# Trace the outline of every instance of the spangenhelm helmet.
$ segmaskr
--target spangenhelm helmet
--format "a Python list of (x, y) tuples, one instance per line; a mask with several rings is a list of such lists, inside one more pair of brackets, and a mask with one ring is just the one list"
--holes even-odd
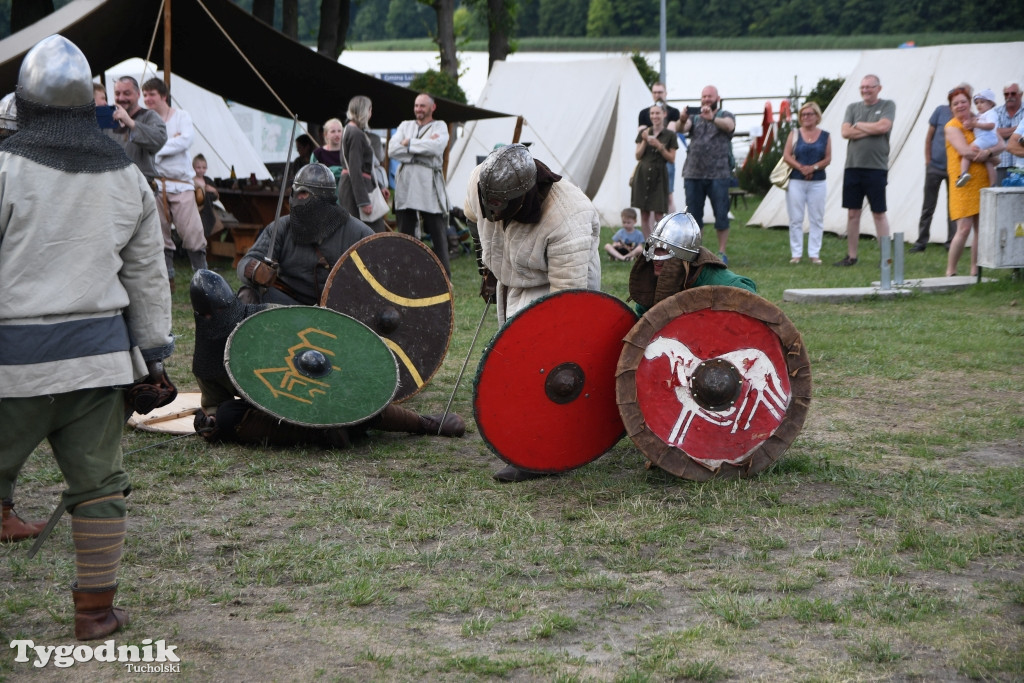
[[(695, 260), (699, 254), (702, 241), (702, 235), (701, 230), (695, 219), (689, 214), (684, 212), (678, 212), (667, 215), (658, 222), (646, 244), (644, 254), (647, 260), (664, 260), (670, 258), (677, 258), (691, 262)], [(655, 249), (660, 248), (667, 250), (668, 254), (655, 255)]]
[(511, 218), (519, 209), (527, 192), (536, 185), (536, 165), (525, 145), (513, 144), (501, 147), (491, 152), (482, 164), (478, 182), (478, 190), (482, 213), (487, 220), (493, 221)]
[(307, 191), (313, 196), (330, 203), (337, 203), (337, 183), (332, 172), (328, 166), (320, 163), (310, 163), (303, 167), (297, 172), (293, 181), (292, 192), (293, 197), (301, 190)]
[(16, 97), (14, 91), (0, 99), (0, 138), (8, 136), (18, 131)]
[(56, 107), (77, 107), (94, 103), (91, 69), (85, 56), (76, 45), (62, 36), (55, 34), (41, 40), (28, 51), (20, 67), (17, 90), (19, 96), (34, 103)]

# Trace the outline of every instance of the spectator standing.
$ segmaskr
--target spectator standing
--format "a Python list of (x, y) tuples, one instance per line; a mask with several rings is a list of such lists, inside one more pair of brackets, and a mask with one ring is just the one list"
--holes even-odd
[(155, 156), (167, 141), (166, 125), (158, 114), (139, 105), (141, 93), (137, 80), (130, 76), (123, 76), (117, 79), (114, 86), (115, 108), (112, 117), (119, 124), (118, 128), (105, 131), (107, 135), (119, 142), (127, 155), (140, 169), (152, 185), (157, 173), (155, 167)]
[(206, 239), (196, 200), (194, 179), (195, 172), (192, 166), (189, 151), (194, 138), (194, 130), (191, 116), (183, 110), (171, 107), (168, 88), (162, 79), (152, 78), (144, 83), (142, 88), (145, 104), (159, 116), (166, 126), (167, 141), (154, 157), (154, 165), (157, 172), (157, 199), (164, 238), (166, 265), (172, 292), (174, 288), (174, 272), (173, 257), (176, 246), (172, 238), (171, 227), (173, 223), (194, 271), (206, 268)]
[(430, 235), (433, 250), (450, 277), (446, 218), (449, 208), (443, 175), (443, 157), (449, 138), (445, 122), (432, 118), (437, 105), (429, 94), (420, 93), (414, 101), (414, 119), (403, 121), (390, 140), (388, 148), (389, 158), (402, 162), (396, 174), (394, 208), (398, 228), (402, 233), (415, 236), (418, 221), (422, 220), (423, 231)]
[(842, 207), (848, 209), (847, 236), (848, 255), (833, 265), (850, 266), (857, 264), (861, 215), (865, 196), (869, 202), (878, 240), (889, 237), (889, 226), (887, 218), (886, 193), (890, 133), (895, 115), (895, 102), (878, 98), (882, 87), (877, 76), (869, 73), (860, 83), (861, 102), (851, 103), (846, 109), (841, 133), (843, 138), (849, 140), (843, 184), (843, 196)]
[(650, 107), (651, 126), (643, 129), (637, 134), (635, 155), (638, 162), (633, 178), (631, 204), (641, 210), (641, 227), (645, 238), (650, 236), (654, 223), (660, 220), (668, 210), (669, 180), (666, 164), (674, 164), (678, 142), (675, 132), (668, 129), (665, 124), (667, 114), (664, 102), (657, 102)]
[(816, 102), (805, 102), (798, 111), (799, 128), (791, 132), (785, 146), (783, 158), (792, 169), (787, 190), (787, 205), (790, 221), (790, 232), (791, 264), (800, 263), (803, 250), (803, 228), (805, 209), (809, 220), (808, 255), (812, 264), (821, 265), (820, 252), (822, 242), (826, 193), (826, 179), (825, 168), (831, 163), (831, 142), (829, 133), (820, 128), (821, 110)]
[(344, 128), (342, 143), (342, 158), (344, 167), (338, 189), (340, 205), (352, 215), (360, 219), (378, 233), (389, 231), (383, 216), (371, 223), (368, 218), (373, 209), (371, 197), (372, 192), (382, 192), (386, 200), (390, 198), (390, 192), (386, 185), (378, 189), (377, 180), (374, 173), (376, 157), (367, 130), (372, 113), (372, 102), (368, 97), (357, 95), (350, 100), (347, 112), (348, 122)]
[[(949, 92), (949, 101), (953, 117), (946, 125), (947, 169), (950, 185), (950, 216), (957, 221), (957, 232), (951, 242), (947, 263), (946, 277), (955, 276), (958, 262), (969, 236), (973, 233), (971, 255), (971, 276), (977, 275), (978, 216), (980, 211), (980, 190), (989, 184), (984, 162), (999, 154), (1003, 147), (1002, 139), (998, 139), (996, 147), (981, 149), (973, 146), (974, 133), (967, 128), (972, 119), (970, 92), (962, 87), (958, 87)], [(960, 187), (953, 180), (960, 175), (961, 161), (965, 157), (973, 161), (970, 168), (971, 180)]]
[[(1021, 105), (1021, 85), (1017, 82), (1011, 82), (1003, 88), (1004, 104), (996, 108), (998, 119), (997, 133), (1002, 140), (1007, 142), (1017, 127), (1024, 119), (1024, 109)], [(997, 184), (1001, 184), (1006, 177), (1009, 168), (1021, 165), (1008, 150), (1000, 156), (997, 168)]]
[(343, 131), (343, 124), (338, 118), (331, 118), (323, 124), (324, 146), (315, 148), (309, 160), (310, 163), (320, 163), (329, 167), (335, 177), (336, 183), (340, 181), (342, 167), (341, 146)]
[(205, 236), (208, 238), (211, 234), (217, 221), (217, 217), (214, 209), (213, 202), (219, 199), (219, 193), (212, 179), (207, 176), (208, 164), (203, 154), (197, 154), (193, 159), (192, 163), (194, 172), (194, 183), (196, 187), (196, 196)]
[[(660, 102), (664, 103), (667, 114), (665, 126), (673, 132), (677, 132), (681, 115), (680, 110), (668, 104), (667, 95), (667, 89), (664, 83), (658, 82), (651, 86), (651, 93), (654, 103)], [(674, 197), (675, 162), (666, 162), (666, 169), (668, 176), (668, 211), (675, 212)], [(640, 110), (638, 117), (638, 132), (652, 125), (649, 106)]]
[(683, 131), (689, 133), (690, 139), (683, 168), (684, 188), (688, 212), (703, 230), (705, 201), (709, 198), (715, 218), (715, 228), (718, 240), (718, 257), (727, 264), (726, 250), (729, 232), (729, 185), (732, 174), (731, 159), (731, 141), (735, 128), (735, 118), (733, 114), (721, 109), (721, 99), (715, 86), (709, 85), (702, 89), (700, 113), (695, 118), (682, 114)]
[[(941, 184), (947, 181), (946, 164), (945, 125), (952, 117), (952, 113), (947, 103), (936, 107), (929, 119), (929, 127), (926, 133), (925, 146), (926, 173), (924, 183), (924, 195), (919, 224), (917, 241), (909, 250), (912, 253), (924, 252), (930, 240), (930, 228), (936, 207)], [(950, 241), (955, 233), (956, 226), (949, 213), (949, 187), (947, 183), (947, 230), (944, 245), (948, 251)]]

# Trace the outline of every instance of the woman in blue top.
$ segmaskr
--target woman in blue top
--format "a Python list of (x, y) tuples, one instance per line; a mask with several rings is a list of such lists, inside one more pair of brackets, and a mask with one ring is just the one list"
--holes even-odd
[(831, 161), (831, 143), (829, 133), (818, 127), (822, 117), (821, 109), (817, 103), (808, 101), (801, 106), (798, 113), (800, 127), (791, 133), (785, 145), (783, 159), (792, 168), (787, 193), (787, 206), (790, 222), (791, 265), (799, 263), (803, 252), (803, 230), (805, 207), (809, 222), (808, 255), (812, 264), (821, 265), (820, 252), (822, 241), (825, 202), (826, 198), (825, 168)]

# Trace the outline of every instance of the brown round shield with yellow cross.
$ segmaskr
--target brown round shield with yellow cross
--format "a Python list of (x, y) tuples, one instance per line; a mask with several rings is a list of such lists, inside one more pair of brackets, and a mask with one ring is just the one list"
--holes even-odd
[(359, 320), (381, 336), (398, 361), (400, 378), (395, 401), (400, 402), (419, 392), (431, 379), (445, 358), (454, 325), (453, 289), (437, 256), (420, 241), (400, 233), (381, 233), (366, 237), (351, 247), (341, 256), (330, 273), (320, 304)]
[(652, 463), (680, 477), (700, 481), (718, 477), (749, 477), (779, 459), (803, 427), (811, 396), (810, 362), (800, 334), (779, 307), (756, 295), (740, 288), (712, 286), (683, 291), (653, 306), (626, 335), (616, 371), (617, 404), (628, 435)]
[(242, 396), (268, 413), (285, 421), (299, 425), (331, 427), (359, 423), (379, 413), (391, 402), (397, 388), (398, 374), (395, 358), (380, 337), (359, 321), (329, 309), (310, 306), (284, 306), (269, 308), (252, 315), (238, 325), (228, 339), (225, 351), (225, 366), (232, 382)]

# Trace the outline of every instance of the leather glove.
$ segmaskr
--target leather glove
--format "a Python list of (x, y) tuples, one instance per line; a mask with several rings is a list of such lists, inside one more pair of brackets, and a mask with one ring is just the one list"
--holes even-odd
[(194, 414), (194, 431), (208, 441), (214, 441), (218, 440), (218, 428), (215, 415), (210, 415), (201, 409), (197, 409)]
[(177, 389), (166, 374), (162, 361), (147, 361), (149, 376), (132, 385), (126, 393), (126, 411), (129, 409), (140, 414), (147, 414), (154, 409), (171, 403), (177, 397)]
[(264, 287), (270, 287), (276, 280), (280, 266), (275, 262), (267, 260), (263, 261), (252, 260), (244, 270), (244, 277), (259, 286)]
[(487, 303), (491, 304), (496, 303), (496, 297), (497, 281), (493, 273), (488, 270), (484, 273), (481, 284), (480, 293), (481, 298)]

